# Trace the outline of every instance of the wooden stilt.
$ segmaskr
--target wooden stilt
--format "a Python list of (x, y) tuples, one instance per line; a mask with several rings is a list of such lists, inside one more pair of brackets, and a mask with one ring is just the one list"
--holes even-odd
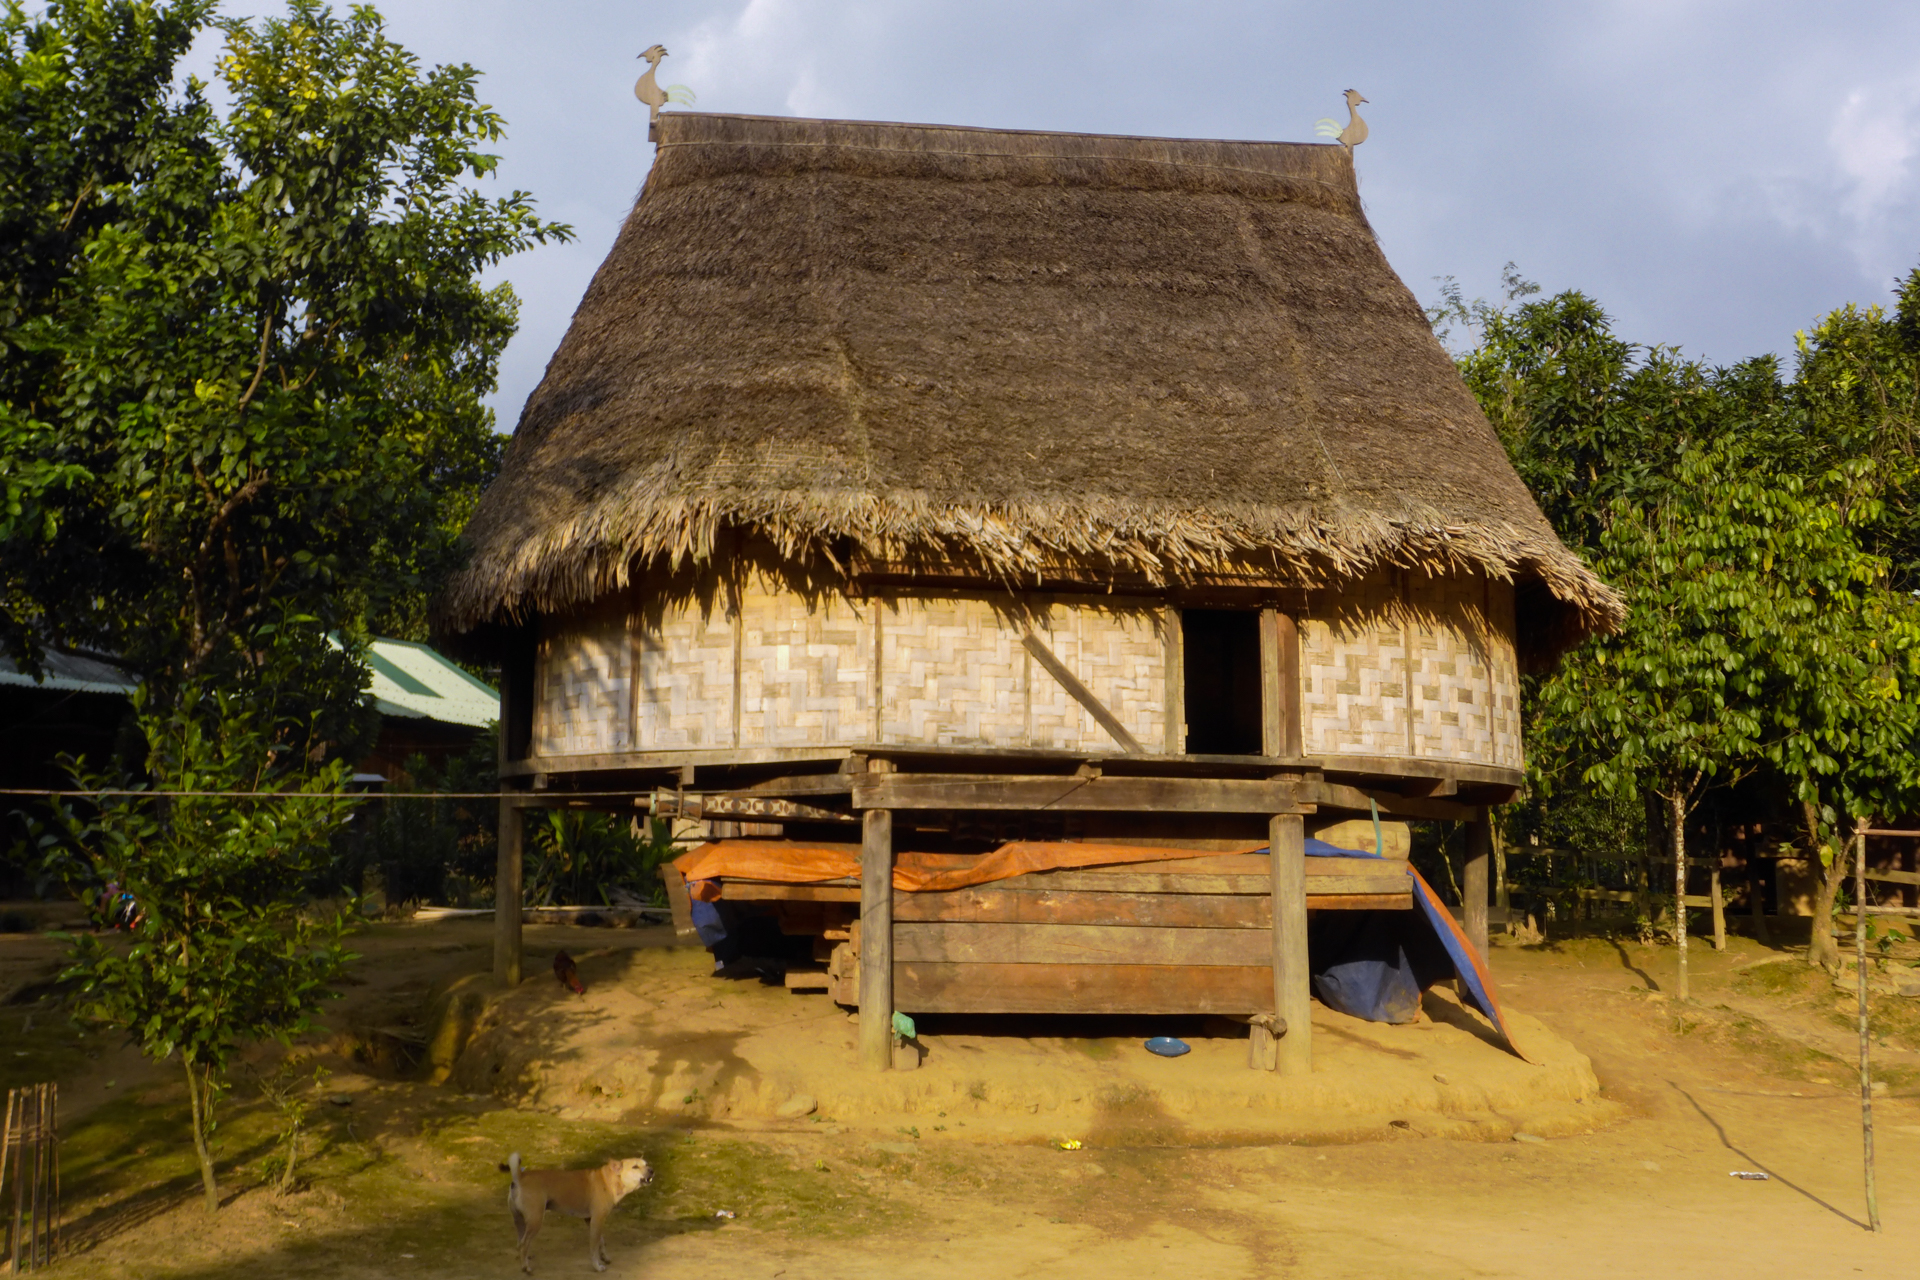
[(516, 987), (522, 978), (522, 938), (524, 811), (517, 797), (502, 796), (499, 802), (498, 848), (495, 895), (494, 974), (506, 987)]
[(1718, 952), (1724, 952), (1726, 948), (1726, 924), (1724, 902), (1722, 891), (1718, 851), (1710, 862), (1710, 897), (1713, 932), (1713, 947)]
[(1307, 938), (1305, 846), (1304, 822), (1300, 814), (1282, 814), (1270, 819), (1273, 970), (1276, 1015), (1286, 1024), (1276, 1049), (1276, 1069), (1283, 1075), (1308, 1075), (1312, 1068), (1311, 998)]
[(4, 1132), (0, 1137), (0, 1191), (4, 1191), (10, 1178), (14, 1191), (14, 1202), (8, 1238), (10, 1248), (9, 1273), (18, 1274), (20, 1270), (20, 1247), (23, 1222), (23, 1190), (15, 1139), (16, 1131), (23, 1131), (25, 1122), (25, 1103), (24, 1090), (8, 1091)]
[(1463, 906), (1462, 926), (1482, 959), (1486, 959), (1488, 952), (1488, 926), (1487, 922), (1489, 857), (1491, 845), (1491, 824), (1488, 810), (1482, 806), (1466, 827), (1466, 848), (1461, 887)]
[(892, 1067), (893, 965), (892, 926), (893, 862), (892, 811), (871, 808), (864, 813), (861, 876), (859, 971), (859, 1055), (862, 1068), (881, 1072)]
[(1764, 864), (1751, 850), (1751, 845), (1746, 856), (1750, 905), (1756, 939), (1764, 944), (1770, 944), (1770, 935), (1765, 912), (1765, 902), (1766, 890)]

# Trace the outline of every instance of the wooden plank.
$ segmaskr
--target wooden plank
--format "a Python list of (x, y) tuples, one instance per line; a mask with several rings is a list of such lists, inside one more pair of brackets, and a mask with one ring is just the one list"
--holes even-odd
[(794, 885), (729, 879), (723, 882), (723, 899), (738, 901), (785, 901), (858, 903), (862, 899), (859, 886), (827, 884)]
[(1215, 764), (1237, 770), (1266, 772), (1278, 769), (1320, 770), (1346, 777), (1417, 778), (1449, 778), (1458, 786), (1516, 789), (1524, 783), (1524, 771), (1499, 766), (1394, 755), (1315, 755), (1257, 756), (1186, 754), (1162, 756), (1069, 748), (912, 745), (877, 741), (828, 746), (702, 748), (548, 756), (503, 761), (502, 776), (519, 777), (545, 773), (560, 777), (579, 773), (766, 764), (839, 763), (855, 755), (924, 762), (992, 762), (1003, 767), (1029, 761), (1057, 764), (1124, 762), (1138, 770), (1163, 770), (1169, 776), (1192, 772), (1195, 765)]
[[(975, 892), (997, 890), (1032, 892), (1068, 892), (1080, 896), (1108, 894), (1153, 895), (1169, 898), (1202, 897), (1221, 895), (1265, 897), (1270, 890), (1269, 877), (1231, 876), (1111, 875), (1076, 872), (1049, 872), (1009, 878), (976, 889), (950, 892)], [(1311, 907), (1336, 908), (1338, 904), (1323, 899), (1359, 897), (1379, 898), (1381, 909), (1398, 909), (1409, 901), (1409, 881), (1402, 875), (1330, 876), (1309, 879), (1307, 896)], [(724, 881), (724, 899), (738, 901), (858, 902), (862, 899), (859, 887), (848, 883), (796, 884), (728, 879)], [(943, 894), (895, 891), (895, 900), (939, 898)], [(1365, 904), (1347, 904), (1357, 910)]]
[[(1130, 863), (1114, 863), (1072, 869), (1092, 874), (1154, 873), (1270, 876), (1270, 856), (1264, 853), (1221, 854)], [(1306, 859), (1308, 876), (1325, 875), (1354, 875), (1407, 874), (1408, 864), (1404, 859), (1373, 859), (1361, 857), (1314, 857)]]
[(972, 964), (915, 962), (896, 965), (894, 980), (896, 1006), (911, 1014), (948, 1012), (1098, 1014), (1250, 1014), (1272, 1010), (1273, 985), (1269, 966)]
[(1297, 756), (1303, 752), (1303, 730), (1301, 708), (1300, 649), (1296, 620), (1290, 613), (1276, 612), (1276, 635), (1278, 648), (1280, 687), (1282, 696), (1281, 717), (1282, 736), (1278, 754), (1282, 756)]
[(895, 963), (942, 962), (977, 964), (1060, 964), (1269, 965), (1273, 940), (1267, 930), (980, 922), (895, 924), (894, 939)]
[(1186, 712), (1184, 681), (1184, 640), (1181, 614), (1177, 609), (1167, 608), (1159, 611), (1164, 643), (1165, 738), (1162, 750), (1169, 755), (1179, 755), (1185, 751)]
[(859, 972), (861, 1013), (858, 1034), (860, 1064), (868, 1070), (886, 1071), (892, 1068), (892, 1015), (894, 1008), (892, 945), (892, 872), (893, 866), (892, 813), (885, 809), (873, 809), (864, 814), (861, 874)]
[(502, 769), (502, 776), (516, 777), (537, 774), (564, 774), (620, 770), (673, 768), (691, 764), (698, 766), (817, 762), (838, 762), (857, 749), (849, 746), (801, 746), (797, 747), (735, 747), (669, 751), (620, 752), (571, 755), (546, 755), (508, 762)]
[(1260, 610), (1259, 621), (1262, 751), (1267, 756), (1279, 756), (1285, 754), (1286, 735), (1282, 719), (1287, 701), (1282, 691), (1277, 611), (1271, 607)]
[(687, 942), (696, 941), (698, 936), (691, 918), (691, 901), (684, 877), (671, 863), (661, 863), (657, 871), (665, 891), (677, 940)]
[(855, 779), (853, 807), (919, 810), (1020, 810), (1271, 814), (1296, 810), (1304, 783), (1266, 780), (1127, 777), (1072, 777), (986, 781), (951, 781), (935, 775), (892, 774)]
[(1868, 870), (1865, 874), (1865, 880), (1906, 885), (1920, 885), (1920, 872), (1895, 871), (1891, 870), (1882, 871)]
[(896, 891), (893, 899), (896, 929), (906, 922), (966, 921), (1070, 925), (1088, 924), (1262, 930), (1270, 928), (1270, 904), (1266, 896), (1079, 892), (1007, 889), (997, 885), (933, 893)]
[(1407, 796), (1377, 787), (1359, 787), (1323, 781), (1304, 780), (1295, 784), (1300, 804), (1346, 809), (1367, 813), (1371, 805), (1377, 805), (1381, 815), (1426, 820), (1470, 822), (1478, 806), (1450, 800)]
[(746, 794), (775, 796), (824, 796), (847, 795), (851, 789), (851, 777), (843, 772), (789, 775), (765, 780), (748, 785), (743, 790)]
[[(1305, 898), (1306, 878), (1303, 819), (1297, 814), (1278, 814), (1270, 820), (1272, 925), (1270, 977), (1274, 1010), (1287, 1027), (1276, 1050), (1276, 1070), (1284, 1076), (1302, 1076), (1312, 1072), (1311, 998)], [(1331, 885), (1349, 877), (1324, 877), (1322, 882)]]
[(1144, 754), (1144, 747), (1100, 699), (1065, 666), (1029, 628), (1022, 635), (1022, 645), (1071, 697), (1082, 706), (1128, 754)]
[[(1193, 894), (1265, 894), (1271, 891), (1270, 876), (1111, 872), (1076, 870), (1033, 873), (997, 882), (1005, 887), (1027, 889), (1084, 890), (1138, 893)], [(1410, 892), (1405, 872), (1350, 876), (1334, 875), (1313, 877), (1312, 890), (1324, 894), (1389, 894)]]
[(1305, 902), (1309, 910), (1411, 910), (1415, 904), (1411, 891), (1390, 894), (1317, 894), (1310, 891)]

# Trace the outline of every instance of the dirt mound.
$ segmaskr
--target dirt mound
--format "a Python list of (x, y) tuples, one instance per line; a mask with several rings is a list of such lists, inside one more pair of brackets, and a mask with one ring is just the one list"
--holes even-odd
[[(662, 1117), (741, 1124), (882, 1126), (1004, 1141), (1059, 1136), (1219, 1142), (1378, 1136), (1384, 1128), (1435, 1136), (1508, 1140), (1516, 1130), (1546, 1135), (1588, 1131), (1614, 1118), (1586, 1057), (1530, 1016), (1514, 1014), (1515, 1032), (1537, 1063), (1523, 1062), (1495, 1045), (1486, 1023), (1443, 991), (1429, 992), (1421, 1022), (1387, 1027), (1315, 1008), (1316, 1071), (1308, 1078), (1286, 1078), (1247, 1069), (1245, 1028), (1219, 1020), (1137, 1019), (924, 1019), (920, 1038), (928, 1054), (918, 1070), (867, 1075), (854, 1066), (857, 1019), (819, 994), (797, 994), (756, 979), (715, 978), (708, 955), (698, 948), (638, 945), (572, 950), (588, 991), (575, 996), (528, 959), (535, 976), (504, 994), (479, 975), (446, 985), (438, 994), (428, 1053), (437, 1080), (571, 1118), (657, 1122)], [(1144, 1036), (1170, 1029), (1186, 1038), (1193, 1052), (1173, 1060), (1143, 1050)]]

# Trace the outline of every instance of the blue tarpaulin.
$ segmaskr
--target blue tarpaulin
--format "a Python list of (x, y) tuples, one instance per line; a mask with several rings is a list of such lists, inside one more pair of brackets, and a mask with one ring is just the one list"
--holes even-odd
[[(1488, 970), (1452, 914), (1416, 870), (1408, 868), (1417, 911), (1319, 912), (1309, 939), (1314, 992), (1328, 1007), (1367, 1020), (1394, 1023), (1412, 1022), (1420, 1007), (1421, 992), (1436, 982), (1458, 977), (1468, 1001), (1489, 1019), (1505, 1046), (1524, 1059), (1507, 1028)], [(1341, 848), (1310, 837), (1305, 844), (1308, 857), (1383, 858), (1378, 852)]]

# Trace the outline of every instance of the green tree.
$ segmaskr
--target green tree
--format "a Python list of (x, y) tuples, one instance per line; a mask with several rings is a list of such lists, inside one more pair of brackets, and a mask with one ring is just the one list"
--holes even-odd
[[(1786, 780), (1800, 806), (1808, 847), (1818, 865), (1808, 964), (1835, 968), (1839, 960), (1832, 927), (1833, 902), (1847, 875), (1846, 851), (1855, 829), (1879, 817), (1910, 814), (1920, 802), (1920, 762), (1913, 745), (1920, 740), (1920, 608), (1909, 593), (1889, 588), (1890, 563), (1861, 546), (1862, 536), (1885, 521), (1876, 470), (1862, 459), (1826, 477), (1824, 500), (1805, 501), (1793, 520), (1779, 522), (1770, 532), (1767, 567), (1782, 566), (1785, 581), (1772, 609), (1769, 758)], [(1785, 484), (1800, 497), (1797, 481)]]
[(1713, 443), (1737, 425), (1746, 430), (1756, 408), (1753, 384), (1770, 366), (1713, 371), (1669, 348), (1639, 346), (1617, 336), (1605, 311), (1588, 296), (1571, 291), (1543, 300), (1500, 309), (1479, 305), (1481, 343), (1459, 359), (1462, 375), (1488, 415), (1517, 470), (1564, 541), (1589, 553), (1597, 551), (1617, 501), (1643, 506), (1659, 501), (1676, 480), (1680, 460), (1690, 448)]
[[(161, 1061), (177, 1055), (186, 1075), (193, 1143), (209, 1212), (220, 1206), (212, 1149), (216, 1106), (241, 1047), (264, 1037), (285, 1040), (308, 1027), (345, 959), (341, 918), (317, 919), (302, 910), (306, 878), (326, 865), (332, 836), (353, 803), (343, 791), (345, 762), (316, 766), (289, 745), (288, 725), (270, 732), (242, 700), (207, 692), (193, 709), (153, 713), (143, 690), (135, 701), (151, 752), (143, 780), (77, 775), (88, 789), (128, 788), (133, 794), (103, 796), (86, 810), (62, 805), (36, 833), (47, 862), (79, 896), (99, 906), (102, 922), (123, 924), (128, 936), (78, 935), (67, 976), (81, 982), (80, 1017), (126, 1030), (146, 1054)], [(185, 793), (245, 792), (247, 800)]]
[(1910, 591), (1920, 586), (1920, 455), (1920, 270), (1914, 270), (1902, 282), (1892, 314), (1880, 307), (1844, 306), (1829, 314), (1810, 332), (1796, 333), (1797, 366), (1789, 394), (1792, 411), (1764, 445), (1778, 469), (1813, 478), (1855, 468), (1859, 478), (1850, 486), (1857, 491), (1865, 480), (1882, 500), (1869, 518), (1856, 524), (1863, 546), (1887, 558), (1891, 586)]
[[(172, 62), (210, 19), (201, 0), (57, 0), (36, 17), (13, 5), (0, 20), (0, 108), (9, 120), (0, 216), (36, 248), (7, 259), (0, 338), (8, 353), (0, 412), (0, 625), (10, 648), (31, 660), (41, 641), (109, 651), (143, 675), (160, 705), (191, 684), (262, 688), (257, 628), (290, 612), (303, 618), (309, 680), (301, 710), (322, 709), (321, 737), (347, 739), (363, 673), (325, 635), (361, 636), (375, 619), (409, 620), (454, 553), (455, 524), (498, 458), (491, 414), (481, 403), (515, 319), (511, 295), (481, 286), (478, 273), (511, 253), (569, 232), (537, 218), (524, 192), (489, 198), (475, 188), (498, 164), (483, 148), (503, 134), (500, 116), (478, 102), (472, 67), (421, 68), (364, 6), (341, 17), (314, 0), (293, 0), (286, 19), (218, 22), (227, 50), (217, 64), (231, 107), (216, 115), (198, 82), (173, 83)], [(50, 145), (58, 163), (41, 174), (38, 158)]]
[[(55, 817), (56, 859), (79, 889), (116, 881), (142, 914), (131, 951), (82, 939), (72, 971), (89, 986), (92, 1014), (127, 1027), (150, 1052), (185, 1062), (209, 1204), (218, 1203), (206, 1141), (227, 1064), (238, 1044), (303, 1026), (338, 963), (338, 921), (315, 926), (292, 911), (344, 810), (342, 757), (370, 725), (357, 647), (375, 622), (407, 628), (454, 553), (454, 532), (499, 454), (484, 396), (515, 320), (511, 294), (481, 285), (480, 272), (514, 252), (570, 233), (537, 217), (525, 192), (485, 196), (504, 122), (477, 98), (477, 73), (467, 65), (427, 68), (387, 37), (375, 11), (291, 0), (285, 18), (214, 21), (210, 0), (53, 0), (32, 14), (15, 1), (0, 9), (0, 578), (0, 642), (32, 668), (44, 644), (105, 651), (140, 674), (148, 795)], [(199, 34), (219, 31), (223, 112), (175, 64)], [(242, 798), (159, 796), (194, 789), (247, 792)]]
[(1719, 448), (1687, 454), (1668, 497), (1650, 509), (1616, 498), (1601, 536), (1597, 570), (1626, 595), (1630, 614), (1620, 633), (1595, 639), (1565, 660), (1539, 691), (1535, 733), (1562, 751), (1583, 753), (1590, 760), (1583, 779), (1612, 795), (1645, 787), (1663, 802), (1675, 865), (1676, 937), (1680, 950), (1678, 997), (1689, 998), (1685, 896), (1685, 822), (1708, 785), (1728, 781), (1759, 763), (1766, 740), (1769, 681), (1768, 649), (1775, 643), (1779, 598), (1797, 587), (1771, 555), (1775, 538), (1805, 512), (1795, 493), (1755, 480), (1738, 450)]

